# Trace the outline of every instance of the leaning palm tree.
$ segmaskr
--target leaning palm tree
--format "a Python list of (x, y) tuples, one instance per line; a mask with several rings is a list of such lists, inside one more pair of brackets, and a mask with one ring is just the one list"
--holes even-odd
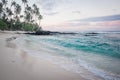
[[(22, 1), (24, 5), (24, 13), (25, 11), (25, 6), (27, 5), (28, 1), (26, 0), (22, 0)], [(24, 21), (24, 25), (22, 26), (25, 26), (25, 19)]]
[(6, 10), (8, 18), (10, 22), (9, 29), (12, 29), (12, 22), (13, 24), (12, 20), (13, 21), (11, 17), (13, 14), (13, 12), (11, 11), (12, 10), (7, 7)]
[(35, 4), (33, 4), (33, 15), (35, 22), (36, 20), (36, 13), (37, 5)]
[(28, 16), (29, 13), (29, 17), (28, 20), (29, 18), (28, 22), (29, 24), (32, 20), (32, 8), (31, 7), (27, 5), (26, 10)]
[(2, 1), (3, 13), (3, 19), (7, 18), (6, 17), (6, 6), (8, 1), (6, 0), (0, 0)]
[(18, 4), (16, 4), (15, 8), (15, 12), (17, 21), (21, 20), (19, 19), (19, 15), (21, 12), (21, 6)]
[(39, 22), (39, 27), (41, 24), (41, 19), (43, 18), (42, 15), (39, 14), (38, 18)]
[[(24, 4), (25, 5), (29, 2), (26, 0), (22, 0), (22, 1)], [(24, 6), (24, 8), (25, 8), (25, 7)]]
[(27, 22), (28, 24), (30, 22), (31, 14), (29, 12), (25, 12), (26, 14), (25, 19)]
[(16, 2), (14, 1), (11, 2), (11, 7), (16, 5)]
[(28, 1), (26, 0), (22, 0), (22, 1), (24, 5), (24, 12), (26, 9), (25, 8), (27, 5)]
[(0, 3), (0, 19), (3, 11), (3, 5), (4, 4)]
[(5, 9), (8, 1), (6, 0), (5, 0), (1, 0), (4, 7)]
[[(17, 3), (16, 2), (12, 0), (10, 8), (11, 10), (13, 5), (13, 9), (15, 9), (15, 7)], [(15, 10), (13, 10), (13, 11), (14, 11)]]
[(12, 14), (13, 16), (13, 12), (11, 11), (12, 10), (7, 7), (6, 9), (7, 15), (10, 21)]
[(37, 31), (41, 30), (41, 19), (43, 18), (41, 14), (39, 14), (38, 18), (39, 22), (39, 26), (37, 30)]

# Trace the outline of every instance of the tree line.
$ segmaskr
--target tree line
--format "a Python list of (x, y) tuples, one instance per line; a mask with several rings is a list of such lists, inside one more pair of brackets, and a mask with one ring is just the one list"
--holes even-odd
[(40, 11), (36, 4), (34, 4), (31, 6), (29, 5), (27, 0), (21, 0), (24, 6), (23, 10), (21, 6), (21, 5), (16, 2), (15, 0), (11, 0), (10, 5), (8, 5), (8, 0), (1, 0), (0, 5), (0, 29), (3, 30), (19, 30), (32, 31), (41, 30), (40, 21), (41, 23), (42, 15), (41, 16)]

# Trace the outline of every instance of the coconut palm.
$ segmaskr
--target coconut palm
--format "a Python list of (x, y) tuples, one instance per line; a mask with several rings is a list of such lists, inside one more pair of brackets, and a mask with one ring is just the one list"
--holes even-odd
[(32, 8), (31, 7), (27, 5), (26, 10), (26, 16), (28, 16), (30, 17), (26, 19), (29, 19), (27, 21), (30, 23), (32, 20)]
[(38, 7), (36, 6), (38, 5), (34, 4), (33, 5), (34, 10)]
[[(22, 1), (24, 5), (24, 12), (26, 12), (25, 9), (26, 4), (27, 6), (28, 1), (26, 0), (22, 0)], [(25, 20), (24, 22), (24, 27), (25, 25)]]
[(1, 15), (3, 11), (3, 5), (4, 4), (0, 3), (0, 17), (1, 19)]
[(29, 23), (31, 18), (31, 14), (29, 12), (25, 12), (26, 14), (25, 19), (27, 22), (28, 23)]
[[(16, 14), (15, 13), (15, 8), (17, 3), (16, 2), (12, 0), (10, 8), (12, 10), (13, 10), (13, 14)], [(12, 18), (16, 16), (14, 15), (11, 17), (11, 21), (13, 19), (15, 18)], [(12, 8), (13, 8), (13, 9), (12, 9)]]
[(11, 8), (10, 10), (7, 6), (6, 11), (9, 18), (10, 19), (13, 14), (11, 10)]
[(14, 1), (11, 2), (11, 7), (16, 5), (16, 2)]
[(39, 15), (38, 17), (39, 23), (39, 27), (41, 24), (41, 19), (43, 18), (42, 15)]
[(2, 10), (3, 14), (3, 19), (7, 18), (6, 17), (6, 6), (8, 1), (6, 0), (1, 0), (2, 2), (3, 12)]
[(29, 2), (26, 0), (22, 0), (22, 1), (24, 4), (25, 5)]
[(14, 9), (13, 7), (14, 11), (15, 13), (15, 10), (17, 3), (14, 1), (12, 1), (11, 4), (10, 10), (11, 9), (13, 5)]
[(33, 15), (36, 22), (36, 13), (37, 5), (35, 4), (33, 4)]
[(21, 6), (18, 4), (16, 4), (15, 8), (15, 12), (16, 16), (15, 16), (17, 20), (18, 22), (19, 20), (19, 16), (18, 16), (21, 12)]
[(1, 0), (4, 7), (5, 9), (8, 1), (6, 0), (5, 0)]
[(22, 1), (24, 5), (24, 12), (26, 9), (25, 8), (27, 5), (28, 1), (26, 0), (22, 0)]
[(37, 30), (37, 31), (41, 30), (41, 19), (43, 18), (42, 15), (39, 14), (38, 18), (39, 22), (39, 26)]
[(10, 10), (7, 6), (6, 10), (6, 14), (7, 12), (8, 19), (10, 22), (9, 29), (12, 29), (12, 25), (13, 21), (11, 17), (12, 17), (13, 13), (11, 10), (11, 8)]

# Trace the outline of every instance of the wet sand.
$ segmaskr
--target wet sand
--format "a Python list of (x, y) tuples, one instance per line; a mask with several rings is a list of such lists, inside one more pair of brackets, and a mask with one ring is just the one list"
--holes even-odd
[(83, 78), (78, 74), (67, 71), (52, 63), (48, 61), (39, 59), (30, 55), (24, 51), (19, 49), (19, 47), (17, 47), (17, 46), (14, 42), (15, 39), (21, 35), (19, 34), (18, 34), (7, 32), (0, 32), (0, 80), (86, 80)]

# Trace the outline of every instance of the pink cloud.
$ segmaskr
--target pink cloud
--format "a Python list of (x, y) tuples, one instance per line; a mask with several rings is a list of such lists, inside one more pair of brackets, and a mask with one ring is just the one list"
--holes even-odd
[(113, 26), (113, 27), (118, 26), (120, 26), (120, 20), (118, 21), (109, 21), (99, 22), (95, 25), (98, 26), (110, 27)]
[(65, 22), (55, 25), (44, 26), (43, 28), (47, 30), (62, 31), (75, 31), (90, 30), (120, 30), (120, 20), (118, 21), (110, 21), (96, 22), (68, 22), (70, 21), (66, 22)]

